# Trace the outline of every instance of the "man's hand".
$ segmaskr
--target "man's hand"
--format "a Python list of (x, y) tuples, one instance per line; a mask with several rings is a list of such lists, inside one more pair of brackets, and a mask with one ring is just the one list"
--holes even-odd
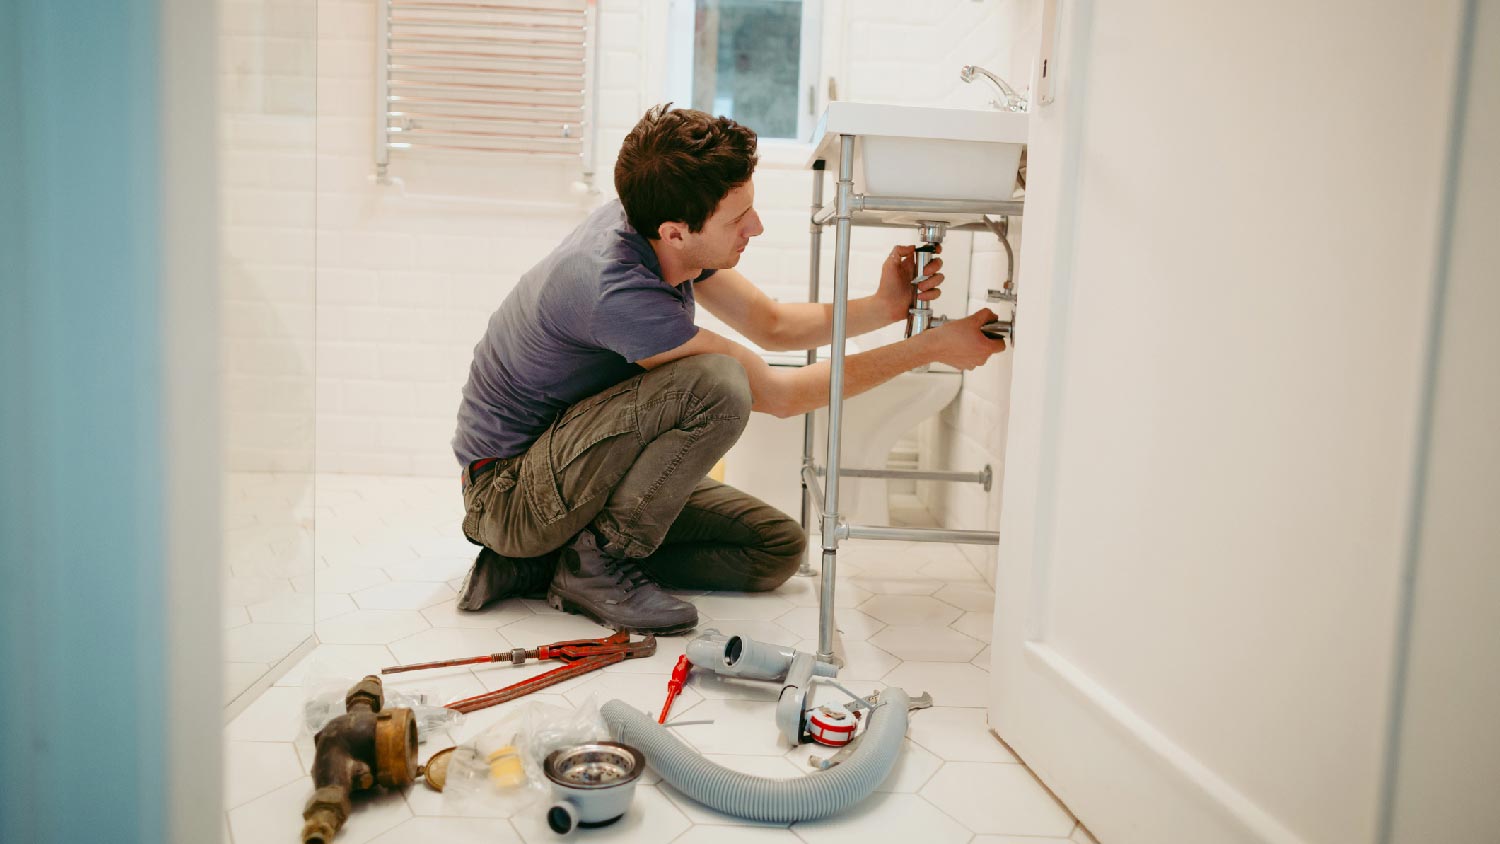
[[(874, 297), (888, 310), (889, 322), (905, 320), (912, 302), (912, 284), (915, 274), (915, 246), (896, 246), (884, 263), (879, 287)], [(938, 288), (945, 278), (941, 272), (942, 262), (941, 257), (934, 257), (925, 267), (926, 276), (918, 285), (918, 298), (927, 301), (935, 300), (942, 294)], [(939, 254), (942, 248), (940, 243), (935, 249)]]
[(984, 363), (990, 356), (1006, 349), (1006, 341), (989, 339), (980, 329), (982, 325), (996, 319), (996, 313), (986, 308), (960, 320), (955, 320), (927, 330), (914, 339), (928, 341), (934, 360), (964, 370), (970, 370)]

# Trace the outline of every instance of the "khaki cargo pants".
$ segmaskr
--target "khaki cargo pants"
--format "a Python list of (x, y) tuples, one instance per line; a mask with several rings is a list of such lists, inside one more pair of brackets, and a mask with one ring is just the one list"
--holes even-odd
[(505, 557), (540, 557), (556, 551), (591, 523), (609, 553), (638, 560), (643, 569), (664, 586), (682, 589), (761, 591), (777, 588), (798, 568), (807, 541), (799, 523), (777, 509), (706, 475), (742, 434), (750, 413), (751, 398), (745, 371), (733, 357), (697, 354), (645, 372), (579, 402), (561, 415), (523, 455), (502, 459), (465, 489), (465, 536)]

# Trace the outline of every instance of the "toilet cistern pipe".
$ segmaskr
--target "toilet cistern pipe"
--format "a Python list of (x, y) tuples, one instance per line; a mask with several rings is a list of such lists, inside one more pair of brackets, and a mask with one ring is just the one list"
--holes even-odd
[(922, 221), (917, 224), (918, 238), (922, 243), (915, 251), (915, 272), (912, 282), (912, 300), (905, 335), (908, 339), (923, 332), (933, 325), (933, 315), (930, 303), (920, 298), (920, 283), (927, 279), (926, 268), (935, 256), (938, 245), (942, 243), (946, 233), (947, 223), (939, 221)]

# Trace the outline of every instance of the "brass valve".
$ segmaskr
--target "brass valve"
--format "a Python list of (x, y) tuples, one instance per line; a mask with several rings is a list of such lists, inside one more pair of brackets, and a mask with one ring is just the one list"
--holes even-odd
[(305, 823), (302, 834), (303, 844), (329, 844), (349, 816), (351, 809), (350, 794), (379, 785), (386, 788), (400, 788), (412, 783), (417, 775), (417, 729), (413, 711), (408, 708), (383, 709), (383, 687), (379, 676), (369, 675), (351, 688), (345, 698), (346, 713), (332, 720), (315, 735), (316, 750), (312, 773), (315, 789), (303, 812)]

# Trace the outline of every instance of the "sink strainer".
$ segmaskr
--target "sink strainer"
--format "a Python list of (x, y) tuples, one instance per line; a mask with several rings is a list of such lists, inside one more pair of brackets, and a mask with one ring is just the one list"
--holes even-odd
[(607, 825), (619, 819), (627, 809), (633, 796), (634, 786), (645, 767), (644, 757), (638, 749), (620, 743), (605, 741), (560, 749), (549, 754), (544, 763), (544, 772), (550, 782), (557, 802), (547, 811), (548, 826), (559, 834), (566, 834), (576, 826), (588, 828)]

